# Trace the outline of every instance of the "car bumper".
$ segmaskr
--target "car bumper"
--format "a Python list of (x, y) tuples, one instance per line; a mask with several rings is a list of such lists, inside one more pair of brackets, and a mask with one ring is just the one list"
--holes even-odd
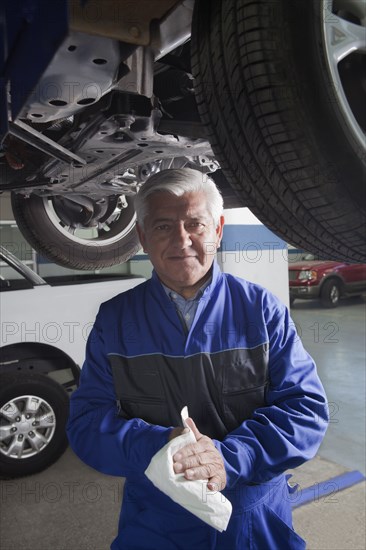
[(290, 287), (290, 297), (292, 298), (305, 299), (318, 298), (320, 294), (320, 286), (316, 285), (310, 286), (303, 285), (305, 286), (302, 286)]

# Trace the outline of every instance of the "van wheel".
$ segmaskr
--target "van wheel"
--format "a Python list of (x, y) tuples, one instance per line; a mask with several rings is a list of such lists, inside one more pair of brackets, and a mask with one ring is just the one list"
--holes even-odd
[(65, 428), (68, 415), (69, 398), (63, 387), (47, 376), (39, 374), (0, 374), (0, 469), (4, 477), (17, 477), (33, 474), (42, 470), (49, 466), (58, 459), (65, 450), (68, 444)]
[(321, 304), (325, 307), (334, 308), (338, 306), (341, 294), (341, 288), (339, 282), (331, 279), (325, 282), (321, 290)]
[(366, 174), (364, 72), (366, 36), (365, 31), (365, 2), (348, 0), (196, 0), (192, 36), (192, 65), (198, 109), (216, 157), (228, 182), (245, 205), (269, 228), (296, 247), (330, 259), (364, 262), (366, 258), (365, 220), (366, 210), (364, 187)]
[[(27, 197), (13, 192), (11, 197), (13, 213), (18, 226), (23, 235), (32, 247), (42, 255), (61, 266), (77, 269), (92, 270), (119, 264), (126, 261), (140, 249), (135, 223), (136, 218), (132, 199), (121, 196), (114, 196), (95, 201), (88, 197), (70, 197), (64, 196), (41, 197), (34, 195)], [(86, 206), (74, 201), (86, 202)]]

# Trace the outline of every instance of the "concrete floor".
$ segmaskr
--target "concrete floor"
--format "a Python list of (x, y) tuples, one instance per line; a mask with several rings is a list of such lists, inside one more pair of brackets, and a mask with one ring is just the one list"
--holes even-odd
[[(336, 310), (323, 310), (317, 302), (295, 302), (292, 314), (306, 347), (315, 359), (327, 393), (331, 415), (331, 423), (318, 456), (312, 461), (291, 472), (301, 490), (311, 487), (315, 494), (309, 503), (294, 510), (295, 529), (308, 543), (309, 550), (364, 550), (366, 537), (365, 528), (365, 481), (343, 490), (338, 482), (333, 483), (334, 490), (331, 495), (320, 497), (315, 489), (323, 482), (345, 473), (347, 469), (365, 471), (365, 299), (344, 301)], [(0, 485), (0, 550), (107, 550), (116, 533), (118, 516), (123, 493), (123, 480), (100, 474), (82, 464), (69, 448), (55, 465), (37, 475), (20, 479), (2, 481)]]
[(330, 415), (330, 423), (319, 452), (320, 456), (366, 474), (366, 449), (365, 445), (366, 423), (366, 384), (365, 380), (366, 364), (366, 298), (343, 299), (337, 309), (322, 309), (317, 301), (295, 301), (291, 314), (306, 349), (316, 361), (319, 375), (325, 388), (328, 400)]
[[(117, 524), (123, 493), (123, 479), (103, 475), (86, 466), (68, 449), (57, 463), (40, 474), (15, 480), (2, 481), (0, 485), (1, 512), (0, 517), (0, 550), (108, 550), (116, 534)], [(293, 515), (295, 531), (308, 542), (307, 550), (365, 550), (366, 533), (365, 494), (365, 482), (359, 483), (346, 490), (339, 490), (336, 484), (331, 495), (320, 497), (316, 489), (322, 482), (346, 472), (342, 466), (318, 457), (293, 471), (291, 481), (298, 483), (300, 492), (309, 487), (314, 487), (314, 496), (310, 503), (295, 509)], [(262, 550), (287, 550), (282, 548)], [(146, 550), (152, 550), (147, 542)]]

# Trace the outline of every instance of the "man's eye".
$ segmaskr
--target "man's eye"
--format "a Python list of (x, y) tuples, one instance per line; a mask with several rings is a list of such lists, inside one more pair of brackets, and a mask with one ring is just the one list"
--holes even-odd
[(171, 227), (167, 224), (162, 224), (157, 226), (154, 228), (158, 231), (168, 231), (170, 228)]
[(193, 230), (202, 230), (206, 227), (205, 226), (203, 223), (199, 222), (189, 222), (191, 223), (187, 224), (187, 228)]

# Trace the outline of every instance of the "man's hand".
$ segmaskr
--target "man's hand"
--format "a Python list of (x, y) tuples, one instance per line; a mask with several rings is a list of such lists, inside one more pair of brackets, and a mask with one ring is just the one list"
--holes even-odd
[(200, 433), (193, 420), (190, 417), (186, 422), (192, 430), (196, 438), (196, 443), (186, 445), (173, 456), (173, 466), (175, 473), (184, 473), (185, 478), (189, 480), (194, 480), (199, 479), (208, 480), (208, 488), (213, 491), (221, 490), (225, 488), (226, 484), (226, 474), (223, 460), (221, 455), (210, 438)]

